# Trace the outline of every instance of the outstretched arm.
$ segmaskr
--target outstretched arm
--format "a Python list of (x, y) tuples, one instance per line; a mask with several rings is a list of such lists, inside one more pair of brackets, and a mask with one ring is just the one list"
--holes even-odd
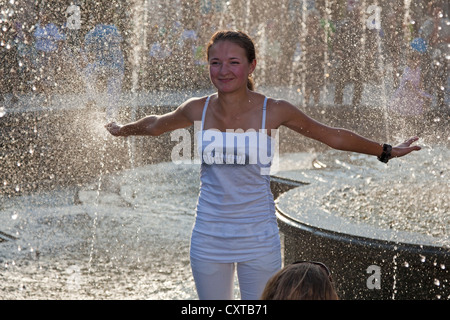
[[(279, 114), (280, 124), (290, 128), (295, 131), (303, 135), (321, 142), (335, 149), (360, 153), (377, 156), (381, 156), (383, 152), (383, 144), (378, 143), (346, 129), (331, 127), (323, 124), (311, 118), (294, 106), (286, 102), (279, 102), (280, 110)], [(417, 137), (413, 137), (398, 145), (392, 148), (389, 157), (390, 158), (403, 156), (413, 151), (422, 149), (418, 146), (412, 146), (413, 143), (419, 139)]]
[(120, 125), (114, 122), (105, 125), (105, 127), (113, 136), (123, 136), (140, 135), (157, 136), (169, 131), (187, 127), (193, 124), (197, 116), (198, 111), (197, 111), (199, 104), (201, 107), (201, 99), (190, 99), (181, 105), (175, 110), (163, 115), (149, 115), (138, 120), (124, 125)]

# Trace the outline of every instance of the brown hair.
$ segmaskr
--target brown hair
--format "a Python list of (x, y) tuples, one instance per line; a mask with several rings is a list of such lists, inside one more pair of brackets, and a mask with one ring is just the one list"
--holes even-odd
[[(209, 60), (209, 52), (211, 47), (215, 44), (220, 41), (230, 41), (238, 45), (246, 51), (247, 58), (250, 64), (252, 62), (256, 59), (256, 52), (254, 44), (252, 40), (248, 35), (243, 32), (239, 31), (223, 30), (225, 31), (219, 31), (214, 34), (211, 38), (207, 46), (207, 60)], [(247, 84), (248, 89), (254, 91), (254, 82), (253, 78), (249, 75), (248, 79)]]
[(332, 282), (324, 267), (316, 263), (303, 262), (301, 263), (288, 265), (277, 273), (268, 281), (261, 297), (262, 300), (337, 300), (339, 299)]

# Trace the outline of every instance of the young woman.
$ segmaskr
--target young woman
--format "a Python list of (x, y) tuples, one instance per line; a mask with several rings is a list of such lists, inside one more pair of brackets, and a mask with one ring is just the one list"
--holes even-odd
[[(147, 135), (156, 136), (168, 131), (190, 126), (197, 121), (201, 121), (201, 129), (198, 136), (202, 156), (200, 193), (196, 210), (196, 220), (191, 239), (191, 265), (199, 299), (233, 299), (234, 274), (236, 267), (242, 299), (259, 299), (267, 282), (281, 267), (280, 243), (273, 197), (270, 191), (269, 175), (262, 173), (269, 164), (260, 160), (252, 161), (251, 155), (271, 147), (272, 139), (266, 132), (285, 126), (299, 133), (322, 142), (333, 148), (378, 156), (383, 163), (394, 157), (399, 157), (421, 148), (410, 145), (418, 139), (412, 138), (395, 147), (377, 143), (347, 130), (330, 127), (313, 120), (289, 102), (271, 99), (253, 90), (252, 74), (256, 67), (255, 48), (252, 41), (245, 33), (238, 31), (219, 31), (213, 35), (207, 48), (207, 56), (211, 80), (218, 92), (208, 97), (193, 98), (185, 102), (174, 111), (163, 115), (149, 115), (135, 122), (124, 125), (112, 123), (106, 125), (107, 130), (114, 136)], [(221, 159), (220, 151), (236, 156), (235, 160)], [(235, 140), (240, 140), (244, 145), (234, 146)], [(241, 135), (248, 135), (249, 139), (239, 139)], [(244, 159), (243, 163), (238, 161), (240, 154)]]

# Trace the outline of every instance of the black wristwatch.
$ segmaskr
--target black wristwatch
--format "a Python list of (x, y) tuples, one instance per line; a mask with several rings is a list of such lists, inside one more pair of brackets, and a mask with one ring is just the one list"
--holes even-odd
[(382, 154), (378, 157), (378, 160), (384, 163), (387, 163), (391, 155), (392, 147), (391, 145), (387, 144), (383, 144), (383, 150)]

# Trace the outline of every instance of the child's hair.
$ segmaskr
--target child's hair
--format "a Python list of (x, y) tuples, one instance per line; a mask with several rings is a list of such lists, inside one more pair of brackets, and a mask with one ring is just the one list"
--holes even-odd
[[(207, 56), (207, 60), (209, 60), (209, 53), (211, 46), (215, 44), (220, 41), (230, 41), (238, 45), (246, 51), (247, 58), (250, 63), (256, 59), (256, 52), (254, 44), (252, 40), (248, 35), (243, 32), (239, 31), (223, 30), (225, 31), (219, 31), (214, 34), (211, 38), (207, 46), (207, 51), (206, 49)], [(253, 91), (255, 86), (253, 78), (250, 76), (248, 77), (247, 86), (248, 88)]]
[(298, 262), (287, 266), (278, 272), (268, 281), (261, 297), (262, 300), (337, 300), (339, 299), (334, 287), (329, 269), (323, 264), (319, 262)]

